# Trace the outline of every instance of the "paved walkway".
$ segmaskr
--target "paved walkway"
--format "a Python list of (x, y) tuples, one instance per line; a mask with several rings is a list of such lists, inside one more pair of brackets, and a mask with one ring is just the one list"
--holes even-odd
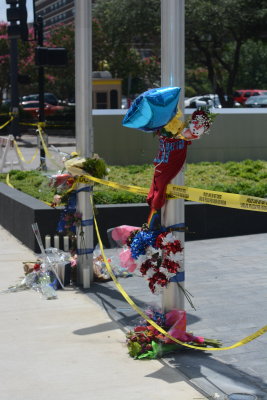
[[(7, 400), (78, 400), (109, 400), (116, 399), (139, 400), (150, 399), (161, 400), (166, 398), (186, 400), (206, 399), (192, 386), (178, 370), (156, 360), (145, 362), (135, 361), (128, 356), (124, 334), (100, 306), (78, 289), (71, 288), (65, 291), (58, 291), (58, 300), (46, 300), (40, 297), (38, 293), (32, 290), (1, 294), (0, 301), (1, 328), (0, 335), (0, 400)], [(2, 290), (18, 282), (23, 275), (23, 261), (35, 261), (35, 255), (0, 226), (0, 248), (1, 286)]]

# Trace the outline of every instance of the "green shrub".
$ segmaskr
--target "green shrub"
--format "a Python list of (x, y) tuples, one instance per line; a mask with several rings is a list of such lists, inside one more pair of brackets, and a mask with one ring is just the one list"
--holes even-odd
[[(241, 162), (213, 163), (209, 162), (203, 162), (196, 164), (187, 164), (185, 174), (185, 184), (186, 186), (229, 193), (234, 193), (254, 196), (263, 198), (267, 197), (267, 162), (263, 161), (245, 160)], [(43, 201), (51, 202), (56, 190), (49, 187), (49, 178), (38, 171), (26, 171), (14, 170), (10, 172), (10, 182), (15, 188)], [(147, 165), (114, 166), (109, 166), (109, 172), (108, 179), (117, 183), (134, 185), (149, 188), (151, 184), (154, 169), (153, 165)], [(96, 204), (136, 203), (145, 202), (145, 197), (124, 191), (112, 189), (103, 185), (96, 184), (94, 187), (94, 200)], [(0, 181), (6, 182), (6, 174), (1, 173), (0, 176)]]

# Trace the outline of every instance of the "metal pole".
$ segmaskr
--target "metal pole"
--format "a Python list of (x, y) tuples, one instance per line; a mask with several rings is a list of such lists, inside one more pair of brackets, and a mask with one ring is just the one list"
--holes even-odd
[[(76, 126), (76, 141), (77, 153), (82, 157), (91, 157), (93, 152), (93, 135), (92, 112), (92, 43), (91, 0), (75, 0), (75, 78)], [(88, 288), (93, 279), (92, 257), (93, 241), (93, 225), (83, 226), (84, 236), (83, 234), (84, 242), (78, 234), (78, 254), (85, 248), (87, 253), (78, 255), (78, 270), (77, 279), (79, 284), (83, 284), (83, 288)], [(89, 197), (88, 192), (80, 191), (77, 196), (77, 208), (82, 214), (82, 220), (92, 220), (92, 209)], [(80, 190), (86, 186), (82, 184), (78, 186)]]
[(10, 68), (11, 74), (10, 72), (11, 92), (11, 110), (14, 117), (14, 118), (11, 122), (11, 133), (14, 137), (16, 140), (18, 135), (19, 136), (20, 136), (19, 132), (18, 115), (19, 108), (18, 87), (18, 52), (17, 39), (11, 39), (10, 42)]
[[(180, 103), (179, 106), (182, 112), (184, 108), (184, 0), (161, 0), (161, 86), (177, 86), (181, 87)], [(180, 223), (184, 223), (184, 199), (167, 201), (165, 205), (162, 209), (162, 225), (168, 226)], [(170, 282), (167, 288), (163, 290), (162, 299), (162, 307), (165, 312), (175, 308), (184, 309), (184, 293), (182, 289), (178, 287), (177, 282)], [(184, 174), (182, 170), (172, 181), (171, 183), (178, 185), (184, 185)], [(184, 241), (184, 232), (177, 232), (176, 235), (181, 242), (183, 247)], [(178, 284), (184, 287), (184, 280)]]
[[(39, 65), (38, 70), (38, 75), (39, 97), (39, 122), (44, 122), (45, 120), (44, 109), (44, 67)], [(39, 16), (38, 15), (36, 24), (37, 30), (37, 36), (38, 34), (37, 40), (38, 46), (43, 46), (43, 17)], [(45, 152), (43, 147), (41, 141), (39, 141), (40, 145), (40, 169), (46, 171), (47, 169), (46, 163)], [(44, 133), (43, 137), (46, 142), (47, 138), (45, 134)]]

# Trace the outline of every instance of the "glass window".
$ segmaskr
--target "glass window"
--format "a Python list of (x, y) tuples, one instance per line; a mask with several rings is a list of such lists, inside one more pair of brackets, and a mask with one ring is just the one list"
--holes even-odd
[(114, 89), (110, 91), (110, 108), (113, 109), (117, 109), (118, 107), (118, 91)]
[(96, 95), (96, 108), (99, 109), (107, 109), (108, 104), (107, 103), (107, 92), (97, 92)]

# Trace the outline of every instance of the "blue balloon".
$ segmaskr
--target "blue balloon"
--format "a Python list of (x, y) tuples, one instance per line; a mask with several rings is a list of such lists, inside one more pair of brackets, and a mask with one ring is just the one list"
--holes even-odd
[(131, 128), (140, 129), (146, 131), (157, 130), (165, 125), (176, 115), (180, 92), (180, 87), (163, 87), (159, 88), (151, 89), (138, 96), (132, 104), (125, 116), (122, 123), (123, 126)]

